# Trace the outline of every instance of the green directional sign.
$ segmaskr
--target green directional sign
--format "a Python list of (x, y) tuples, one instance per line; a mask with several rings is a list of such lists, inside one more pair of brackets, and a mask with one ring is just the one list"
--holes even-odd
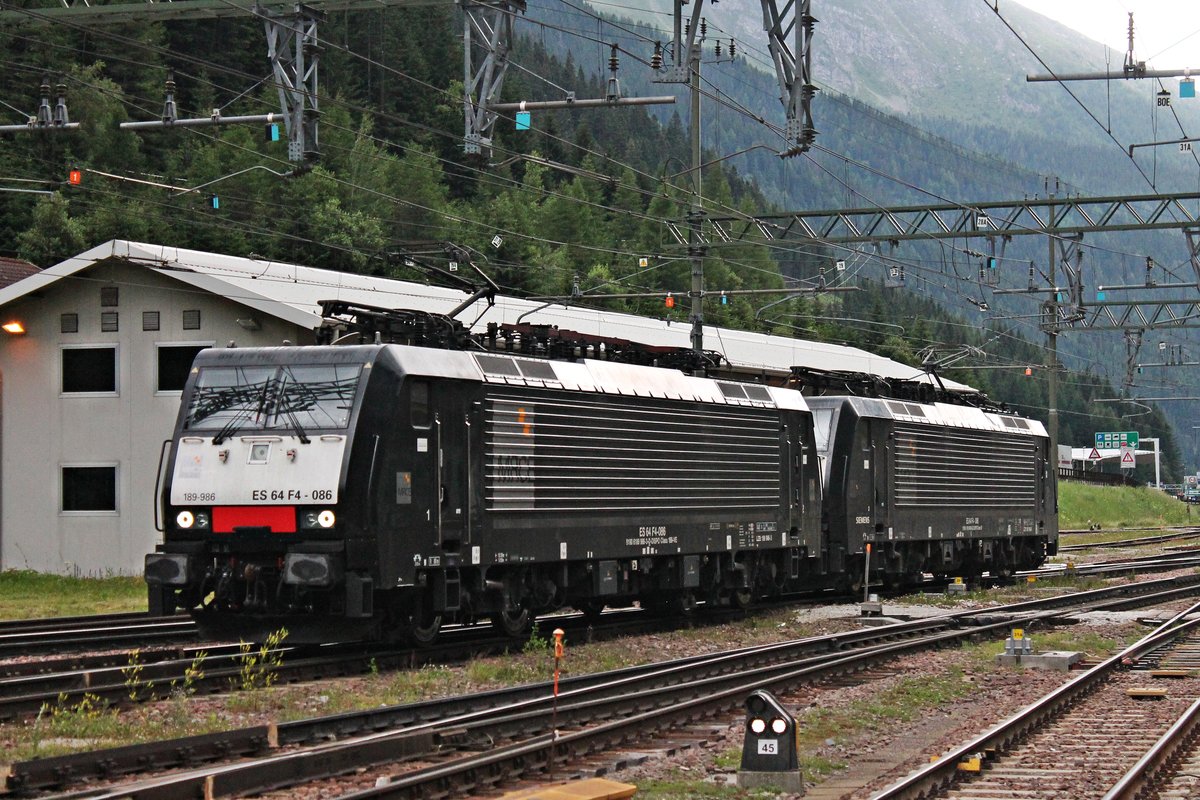
[(1121, 432), (1095, 432), (1095, 447), (1103, 449), (1118, 449), (1122, 447), (1138, 449), (1140, 440), (1139, 433), (1135, 431), (1125, 431)]

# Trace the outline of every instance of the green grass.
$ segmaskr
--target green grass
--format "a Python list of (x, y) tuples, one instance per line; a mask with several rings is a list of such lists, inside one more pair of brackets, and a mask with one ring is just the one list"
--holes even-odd
[(80, 578), (13, 570), (0, 572), (0, 620), (54, 617), (123, 612), (145, 611), (147, 606), (145, 581), (138, 577)]
[(1168, 525), (1200, 524), (1200, 508), (1192, 510), (1190, 506), (1163, 492), (1146, 487), (1111, 487), (1064, 481), (1059, 483), (1059, 525), (1061, 529), (1087, 529), (1091, 523), (1104, 528), (1158, 527)]

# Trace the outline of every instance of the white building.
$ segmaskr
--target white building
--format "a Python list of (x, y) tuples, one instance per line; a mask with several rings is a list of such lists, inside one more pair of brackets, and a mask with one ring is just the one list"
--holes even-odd
[[(447, 312), (464, 300), (465, 292), (386, 279), (125, 241), (110, 241), (0, 290), (0, 326), (18, 322), (23, 332), (0, 334), (0, 568), (86, 575), (140, 574), (144, 556), (157, 542), (154, 493), (164, 441), (171, 436), (182, 386), (196, 351), (209, 346), (311, 344), (321, 320), (319, 300), (339, 299), (369, 305)], [(794, 365), (907, 378), (919, 377), (913, 368), (851, 348), (710, 327), (705, 329), (705, 348), (722, 352), (732, 365), (748, 369), (786, 370)], [(688, 325), (598, 310), (573, 308), (502, 297), (476, 321), (481, 305), (461, 315), (477, 324), (527, 322), (656, 345), (689, 346)]]

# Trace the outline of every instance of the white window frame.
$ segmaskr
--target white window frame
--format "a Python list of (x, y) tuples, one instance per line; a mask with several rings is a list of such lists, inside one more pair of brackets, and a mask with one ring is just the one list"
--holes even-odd
[[(58, 374), (60, 390), (60, 397), (69, 398), (112, 397), (119, 397), (121, 388), (121, 362), (120, 343), (60, 344), (59, 370)], [(64, 375), (63, 352), (67, 350), (80, 350), (83, 349), (105, 349), (113, 351), (114, 359), (114, 391), (82, 392), (66, 391), (64, 381)]]
[(159, 349), (163, 347), (215, 347), (215, 339), (205, 341), (164, 341), (155, 343), (154, 395), (168, 397), (180, 397), (183, 390), (165, 390), (159, 389)]
[[(82, 462), (60, 463), (58, 467), (58, 499), (57, 506), (59, 516), (66, 517), (116, 517), (120, 516), (121, 474), (120, 463), (116, 461), (104, 461), (102, 462)], [(114, 509), (78, 510), (64, 510), (65, 490), (65, 470), (73, 468), (109, 468), (113, 469), (114, 485)]]

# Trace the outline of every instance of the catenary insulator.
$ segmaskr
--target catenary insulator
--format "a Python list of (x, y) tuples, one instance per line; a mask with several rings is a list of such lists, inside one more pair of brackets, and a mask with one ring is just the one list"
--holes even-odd
[(716, 58), (721, 58), (722, 54), (722, 46), (719, 40), (715, 43), (714, 52)]
[(653, 70), (660, 70), (663, 65), (663, 59), (662, 46), (661, 42), (655, 42), (654, 51), (651, 60), (650, 65)]
[(736, 45), (735, 41), (732, 37), (729, 41), (728, 49), (730, 58), (736, 57)]
[(168, 70), (167, 77), (165, 83), (165, 95), (162, 119), (163, 123), (173, 123), (178, 119), (177, 108), (174, 96), (176, 86), (173, 70)]
[(50, 86), (48, 77), (44, 77), (40, 87), (40, 100), (37, 115), (37, 122), (38, 126), (48, 126), (52, 124), (52, 113), (50, 101)]
[(621, 93), (617, 73), (619, 65), (618, 52), (618, 46), (614, 43), (612, 46), (609, 62), (610, 76), (607, 82), (606, 99), (610, 102), (614, 102), (620, 99)]
[(701, 38), (706, 38), (707, 34), (707, 19), (702, 17), (700, 25), (700, 34)]
[(53, 121), (56, 126), (66, 126), (69, 122), (69, 116), (66, 101), (66, 84), (61, 82), (55, 86), (56, 100), (54, 110), (54, 117)]

